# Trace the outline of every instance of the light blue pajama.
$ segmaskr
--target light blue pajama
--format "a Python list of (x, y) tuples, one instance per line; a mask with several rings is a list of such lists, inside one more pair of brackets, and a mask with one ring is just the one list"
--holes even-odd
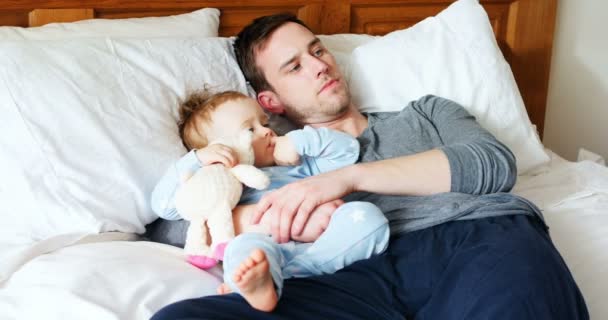
[(254, 249), (258, 248), (264, 251), (269, 262), (271, 273), (279, 298), (282, 292), (283, 279), (333, 273), (355, 262), (383, 252), (387, 248), (390, 233), (388, 222), (383, 213), (374, 205), (368, 202), (350, 202), (342, 205), (333, 213), (328, 227), (314, 243), (304, 243), (293, 241), (282, 244), (278, 244), (271, 236), (259, 233), (245, 233), (238, 236), (229, 243), (224, 254), (224, 280), (234, 292), (241, 293), (233, 280), (234, 272), (238, 267), (250, 254)]
[[(302, 129), (291, 131), (286, 135), (294, 145), (301, 156), (301, 164), (294, 166), (276, 166), (259, 168), (270, 177), (270, 186), (265, 190), (258, 190), (251, 188), (244, 188), (239, 205), (257, 203), (261, 196), (267, 192), (281, 187), (289, 183), (308, 177), (340, 168), (355, 163), (359, 156), (359, 144), (357, 140), (348, 134), (326, 128), (314, 128), (306, 126)], [(200, 169), (201, 165), (193, 149), (192, 150), (169, 166), (164, 175), (156, 185), (151, 195), (151, 206), (153, 210), (159, 217), (169, 220), (177, 220), (182, 218), (177, 211), (175, 205), (175, 193), (181, 184), (183, 177), (190, 176)]]

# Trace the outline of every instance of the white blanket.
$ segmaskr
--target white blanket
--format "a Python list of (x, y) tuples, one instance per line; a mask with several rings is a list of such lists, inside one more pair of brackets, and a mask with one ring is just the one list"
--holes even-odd
[(537, 204), (541, 209), (548, 225), (551, 237), (570, 269), (586, 301), (592, 319), (608, 319), (608, 305), (604, 301), (608, 286), (608, 226), (608, 168), (589, 161), (575, 163), (566, 161), (551, 153), (552, 160), (550, 165), (541, 169), (540, 174), (519, 177), (513, 192), (523, 196)]
[(181, 249), (157, 243), (128, 241), (104, 241), (72, 245), (32, 259), (19, 268), (0, 288), (0, 319), (86, 319), (90, 320), (137, 319), (149, 319), (153, 313), (167, 304), (184, 299), (214, 294), (217, 286), (221, 283), (221, 270), (216, 268), (206, 272), (192, 266), (184, 261)]
[[(146, 319), (163, 306), (178, 300), (213, 294), (221, 281), (221, 271), (218, 267), (207, 273), (185, 263), (180, 249), (156, 243), (133, 241), (131, 235), (99, 235), (86, 237), (75, 235), (56, 238), (36, 245), (23, 245), (2, 251), (0, 273), (5, 278), (0, 280), (0, 319), (108, 319)], [(539, 205), (550, 227), (551, 236), (572, 271), (587, 302), (592, 319), (608, 319), (608, 305), (603, 302), (604, 294), (608, 286), (608, 207), (608, 169), (590, 162), (570, 163), (554, 155), (551, 164), (532, 175), (521, 176), (513, 192), (526, 197)]]

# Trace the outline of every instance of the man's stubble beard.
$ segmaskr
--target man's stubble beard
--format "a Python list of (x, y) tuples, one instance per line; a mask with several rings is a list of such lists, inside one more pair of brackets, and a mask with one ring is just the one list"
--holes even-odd
[(336, 100), (328, 102), (322, 102), (322, 105), (307, 108), (302, 111), (290, 104), (290, 105), (285, 104), (286, 117), (291, 121), (297, 124), (302, 125), (317, 123), (328, 122), (336, 119), (349, 110), (351, 99), (350, 92), (345, 82), (344, 84), (344, 89), (340, 94), (340, 98)]

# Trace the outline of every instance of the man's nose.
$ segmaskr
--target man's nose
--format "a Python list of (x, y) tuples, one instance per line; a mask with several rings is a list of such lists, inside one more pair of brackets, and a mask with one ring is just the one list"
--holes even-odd
[(315, 69), (315, 74), (317, 78), (325, 74), (327, 74), (329, 67), (329, 65), (324, 61), (319, 58), (315, 57), (314, 56), (312, 60), (314, 71)]

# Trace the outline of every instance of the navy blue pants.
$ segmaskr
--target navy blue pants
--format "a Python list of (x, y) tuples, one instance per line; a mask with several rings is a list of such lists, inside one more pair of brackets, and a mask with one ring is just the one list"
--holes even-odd
[(497, 319), (572, 320), (589, 318), (584, 300), (566, 265), (552, 243), (543, 225), (534, 218), (516, 215), (465, 221), (456, 221), (395, 237), (384, 254), (355, 263), (334, 274), (286, 280), (280, 302), (272, 314), (253, 310), (242, 297), (235, 294), (205, 297), (177, 302), (162, 309), (154, 316), (153, 320), (202, 319), (290, 319), (418, 319)]

